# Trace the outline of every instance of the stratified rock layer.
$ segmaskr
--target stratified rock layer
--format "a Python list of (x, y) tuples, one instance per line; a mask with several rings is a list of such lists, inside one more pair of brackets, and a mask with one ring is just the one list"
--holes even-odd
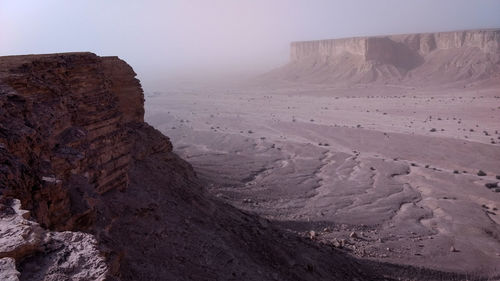
[(406, 49), (413, 52), (424, 55), (436, 50), (444, 50), (465, 48), (469, 47), (476, 48), (482, 52), (494, 54), (500, 52), (500, 30), (478, 30), (474, 31), (465, 31), (434, 33), (395, 35), (375, 37), (362, 37), (313, 41), (291, 42), (291, 60), (294, 61), (305, 59), (311, 56), (330, 57), (338, 56), (347, 53), (361, 56), (366, 60), (377, 60), (383, 62), (389, 62), (397, 61), (402, 54), (396, 51)]
[[(102, 280), (108, 271), (108, 266), (99, 252), (115, 254), (121, 250), (98, 250), (95, 238), (90, 234), (66, 231), (89, 231), (98, 237), (109, 224), (110, 217), (103, 217), (106, 205), (103, 195), (110, 192), (124, 192), (129, 184), (129, 170), (133, 160), (159, 151), (170, 152), (172, 148), (168, 139), (143, 122), (144, 108), (143, 90), (131, 67), (116, 57), (99, 57), (91, 53), (69, 53), (61, 54), (0, 57), (0, 201), (0, 225), (0, 257), (7, 268), (11, 263), (9, 257), (22, 267), (21, 280)], [(136, 135), (152, 138), (147, 142), (151, 147), (138, 148)], [(31, 212), (21, 211), (17, 199), (21, 200), (23, 208)], [(48, 232), (46, 228), (66, 232)], [(31, 215), (38, 223), (27, 220)], [(9, 279), (16, 275), (9, 273)]]
[(488, 30), (479, 30), (448, 32), (349, 38), (298, 42), (291, 42), (290, 63), (286, 66), (270, 73), (268, 76), (274, 79), (282, 79), (291, 81), (321, 83), (349, 84), (378, 82), (387, 83), (400, 83), (418, 85), (431, 85), (445, 83), (469, 83), (500, 76), (500, 29), (490, 29)]
[[(89, 53), (4, 57), (0, 59), (0, 102), (2, 109), (0, 113), (0, 147), (3, 158), (11, 160), (3, 162), (5, 172), (0, 175), (0, 190), (22, 200), (23, 206), (32, 210), (41, 225), (56, 229), (73, 229), (75, 225), (84, 228), (91, 223), (95, 214), (93, 197), (115, 189), (125, 189), (128, 183), (127, 171), (131, 160), (132, 143), (127, 139), (127, 123), (143, 123), (143, 96), (141, 87), (131, 67), (116, 57), (101, 58)], [(17, 181), (17, 185), (12, 185), (11, 180)]]

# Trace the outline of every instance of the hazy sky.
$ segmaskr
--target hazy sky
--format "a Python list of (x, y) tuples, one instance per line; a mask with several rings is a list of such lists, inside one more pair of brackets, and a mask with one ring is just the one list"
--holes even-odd
[(139, 0), (135, 1), (117, 0), (0, 0), (0, 55), (78, 51), (89, 51), (102, 55), (118, 55), (133, 66), (148, 91), (154, 89), (156, 82), (180, 76), (199, 74), (200, 72), (219, 73), (235, 73), (247, 71), (264, 71), (287, 62), (289, 54), (289, 42), (294, 41), (367, 35), (441, 31), (494, 27), (500, 27), (500, 0), (266, 0)]

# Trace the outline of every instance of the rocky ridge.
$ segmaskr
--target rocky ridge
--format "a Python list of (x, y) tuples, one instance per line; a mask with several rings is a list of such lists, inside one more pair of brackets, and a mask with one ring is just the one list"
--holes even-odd
[(347, 84), (347, 85), (368, 83), (397, 84), (406, 84), (417, 86), (423, 83), (434, 85), (444, 83), (471, 83), (500, 76), (500, 29), (494, 29), (462, 31), (363, 37), (297, 42), (291, 43), (290, 60), (289, 64), (270, 73), (268, 77), (275, 79), (280, 79), (299, 82)]

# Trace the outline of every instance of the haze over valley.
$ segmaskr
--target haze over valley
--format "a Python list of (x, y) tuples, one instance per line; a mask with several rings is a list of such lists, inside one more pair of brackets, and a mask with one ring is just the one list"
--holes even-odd
[(495, 1), (311, 1), (190, 1), (130, 3), (67, 2), (0, 1), (0, 35), (7, 40), (0, 45), (0, 280), (465, 280), (500, 280), (500, 4)]

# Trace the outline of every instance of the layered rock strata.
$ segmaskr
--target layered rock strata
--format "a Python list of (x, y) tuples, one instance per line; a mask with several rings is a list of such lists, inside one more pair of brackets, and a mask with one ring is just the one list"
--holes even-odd
[[(94, 236), (99, 237), (104, 227), (109, 226), (110, 217), (104, 217), (106, 206), (104, 195), (111, 192), (124, 192), (129, 184), (129, 172), (132, 161), (158, 151), (171, 152), (171, 145), (168, 139), (143, 122), (144, 102), (142, 88), (131, 67), (117, 57), (100, 57), (90, 53), (68, 53), (62, 54), (0, 57), (0, 196), (5, 204), (1, 205), (2, 229), (0, 233), (2, 265), (8, 267), (15, 261), (24, 271), (23, 280), (59, 280), (65, 276), (73, 280), (102, 280), (108, 271), (104, 254), (117, 255), (115, 250), (99, 250)], [(137, 147), (135, 136), (150, 137), (149, 147)], [(100, 268), (99, 278), (83, 272), (95, 266)], [(73, 274), (64, 275), (66, 261), (70, 270)], [(77, 276), (75, 266), (83, 267), (82, 274)], [(87, 256), (79, 256), (79, 250), (85, 250)], [(21, 203), (29, 212), (20, 210)], [(94, 235), (77, 232), (69, 231), (87, 231)], [(14, 278), (17, 274), (13, 271), (8, 275)], [(11, 203), (19, 198), (20, 204)], [(66, 256), (60, 259), (61, 250)]]
[[(0, 59), (0, 80), (2, 84), (0, 95), (0, 152), (4, 160), (0, 180), (0, 191), (22, 200), (23, 206), (31, 210), (42, 226), (55, 229), (84, 228), (93, 222), (95, 214), (95, 197), (111, 190), (127, 188), (128, 180), (127, 172), (130, 164), (132, 143), (127, 139), (127, 123), (143, 123), (143, 97), (141, 87), (131, 67), (116, 57), (99, 58), (95, 54), (76, 54), (4, 57)], [(15, 187), (11, 184), (12, 180), (16, 181)]]
[(292, 61), (301, 60), (312, 56), (327, 57), (333, 57), (348, 53), (361, 56), (365, 60), (377, 60), (390, 63), (397, 60), (402, 54), (397, 51), (405, 49), (418, 54), (424, 55), (436, 50), (444, 50), (466, 48), (470, 47), (486, 53), (494, 54), (500, 52), (500, 30), (473, 30), (471, 31), (464, 31), (433, 33), (410, 34), (369, 37), (362, 37), (296, 42), (292, 42), (290, 57)]
[(389, 84), (410, 84), (414, 86), (422, 86), (460, 83), (462, 85), (490, 79), (497, 79), (500, 75), (500, 29), (495, 29), (465, 31), (362, 37), (298, 42), (291, 43), (290, 56), (290, 63), (272, 72), (265, 76), (273, 79), (324, 84), (359, 84), (375, 82)]

